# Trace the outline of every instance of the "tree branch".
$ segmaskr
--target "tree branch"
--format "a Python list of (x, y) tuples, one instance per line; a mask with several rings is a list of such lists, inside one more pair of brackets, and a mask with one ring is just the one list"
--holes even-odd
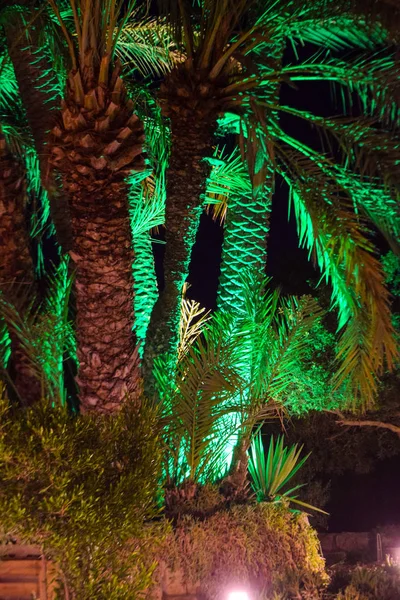
[(400, 426), (385, 422), (372, 420), (350, 420), (343, 418), (343, 415), (340, 415), (340, 420), (337, 420), (336, 423), (341, 426), (361, 427), (365, 426), (369, 427), (373, 427), (387, 429), (395, 433), (400, 437)]

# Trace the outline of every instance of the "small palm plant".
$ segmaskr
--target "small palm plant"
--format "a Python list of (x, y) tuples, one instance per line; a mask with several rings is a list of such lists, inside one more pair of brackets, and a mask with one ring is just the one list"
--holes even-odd
[(250, 458), (248, 467), (256, 497), (259, 502), (266, 501), (276, 502), (283, 500), (300, 505), (305, 508), (315, 510), (327, 514), (326, 512), (298, 499), (298, 495), (292, 495), (306, 484), (296, 484), (292, 487), (285, 489), (310, 456), (309, 454), (300, 459), (303, 447), (296, 444), (289, 447), (284, 447), (284, 436), (278, 436), (277, 441), (271, 436), (268, 451), (266, 455), (260, 431), (252, 440)]
[(290, 404), (290, 389), (294, 362), (302, 360), (306, 333), (321, 313), (317, 305), (309, 297), (301, 300), (279, 298), (279, 292), (265, 292), (267, 279), (249, 275), (249, 290), (248, 305), (244, 314), (236, 315), (219, 311), (211, 317), (196, 304), (185, 299), (182, 306), (178, 361), (174, 363), (169, 354), (156, 358), (156, 376), (163, 415), (164, 440), (166, 446), (165, 461), (166, 499), (167, 509), (175, 511), (177, 504), (193, 500), (204, 485), (221, 483), (221, 492), (226, 498), (241, 497), (247, 490), (247, 450), (253, 428), (256, 424), (278, 417)]

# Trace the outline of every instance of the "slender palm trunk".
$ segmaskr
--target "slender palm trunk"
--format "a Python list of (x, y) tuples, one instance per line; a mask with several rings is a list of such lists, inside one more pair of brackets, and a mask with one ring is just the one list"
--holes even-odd
[[(23, 165), (12, 155), (7, 147), (5, 137), (0, 133), (0, 288), (6, 299), (12, 302), (18, 309), (22, 310), (27, 302), (31, 301), (35, 281), (33, 261), (30, 252), (30, 247), (25, 209), (26, 200), (24, 170)], [(30, 405), (40, 397), (40, 384), (37, 380), (24, 353), (17, 335), (11, 330), (11, 374), (12, 382), (21, 401)]]
[(221, 269), (217, 300), (218, 309), (242, 312), (243, 308), (242, 279), (243, 274), (248, 270), (265, 271), (267, 255), (267, 240), (273, 188), (273, 172), (271, 167), (267, 183), (264, 187), (263, 192), (249, 197), (232, 196), (229, 201), (224, 232), (224, 238), (222, 250)]
[[(239, 310), (243, 309), (242, 300), (242, 284), (241, 275), (247, 270), (252, 269), (258, 272), (264, 272), (266, 267), (267, 251), (267, 239), (269, 228), (269, 219), (271, 208), (275, 176), (273, 163), (270, 159), (266, 167), (266, 175), (262, 188), (254, 189), (251, 197), (232, 196), (229, 200), (227, 215), (224, 231), (224, 237), (221, 262), (221, 271), (217, 299), (218, 308), (229, 310)], [(282, 62), (283, 50), (282, 45), (278, 44), (270, 49), (269, 64), (272, 69), (278, 70)], [(278, 104), (280, 88), (279, 84), (274, 83), (264, 90), (266, 100), (270, 103)], [(276, 111), (268, 109), (268, 121), (276, 120), (278, 116)]]
[(154, 360), (158, 355), (168, 353), (171, 357), (171, 362), (175, 360), (177, 350), (182, 291), (188, 274), (189, 264), (203, 206), (203, 199), (209, 167), (203, 159), (212, 154), (213, 125), (205, 120), (188, 118), (174, 113), (171, 117), (171, 129), (172, 141), (170, 161), (167, 173), (166, 236), (166, 246), (164, 260), (164, 287), (154, 308), (147, 333), (144, 357), (144, 371), (147, 394), (154, 395), (155, 389), (152, 375)]
[[(238, 196), (230, 197), (224, 233), (221, 263), (221, 271), (217, 299), (218, 309), (241, 313), (245, 311), (243, 292), (242, 274), (249, 270), (264, 273), (266, 268), (267, 254), (267, 238), (269, 230), (269, 221), (275, 177), (273, 161), (269, 160), (266, 166), (266, 175), (263, 187), (253, 190), (251, 197), (242, 198)], [(238, 440), (234, 449), (229, 474), (226, 480), (228, 487), (235, 488), (238, 493), (243, 490), (246, 482), (248, 461), (247, 450), (249, 443), (249, 435), (239, 435)], [(282, 62), (283, 46), (277, 45), (273, 50), (270, 57), (271, 68), (277, 69)], [(272, 84), (270, 89), (266, 91), (266, 98), (268, 102), (278, 104), (280, 88), (278, 84)], [(251, 365), (244, 363), (237, 366), (245, 381), (248, 377)], [(269, 120), (277, 119), (277, 111), (269, 110)]]
[[(29, 31), (25, 31), (26, 24), (22, 18), (21, 13), (16, 10), (10, 12), (3, 25), (7, 41), (8, 50), (18, 84), (21, 99), (23, 104), (38, 156), (42, 182), (50, 196), (50, 210), (52, 219), (56, 229), (57, 239), (64, 252), (68, 251), (71, 246), (71, 233), (69, 227), (68, 201), (49, 168), (49, 158), (48, 133), (55, 124), (57, 112), (60, 108), (61, 98), (58, 80), (47, 55), (39, 40), (40, 30), (40, 23), (34, 10), (31, 11)], [(21, 4), (31, 5), (31, 0), (24, 0)]]

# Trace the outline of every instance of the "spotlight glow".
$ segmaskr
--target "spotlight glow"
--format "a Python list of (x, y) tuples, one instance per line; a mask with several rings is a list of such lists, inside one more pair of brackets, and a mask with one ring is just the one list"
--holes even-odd
[(243, 590), (236, 590), (238, 591), (233, 591), (229, 593), (228, 598), (228, 600), (250, 600), (247, 592)]

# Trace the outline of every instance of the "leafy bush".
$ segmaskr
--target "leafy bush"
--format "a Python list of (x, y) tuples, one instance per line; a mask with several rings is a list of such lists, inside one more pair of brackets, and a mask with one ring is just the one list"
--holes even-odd
[(44, 402), (26, 411), (12, 408), (3, 396), (0, 401), (0, 511), (2, 528), (21, 541), (38, 544), (60, 569), (60, 597), (64, 597), (61, 587), (67, 586), (69, 597), (78, 600), (106, 600), (136, 598), (139, 590), (145, 589), (151, 578), (152, 564), (145, 566), (130, 540), (141, 535), (144, 520), (154, 515), (154, 504), (160, 465), (160, 445), (157, 435), (157, 416), (153, 409), (143, 405), (139, 411), (128, 402), (119, 414), (110, 417), (105, 415), (72, 417), (63, 409)]
[[(228, 588), (235, 585), (250, 586), (255, 598), (269, 598), (286, 594), (290, 597), (317, 599), (327, 580), (324, 568), (324, 561), (319, 552), (319, 542), (315, 531), (310, 527), (306, 515), (289, 511), (286, 504), (254, 503), (234, 506), (220, 510), (205, 519), (201, 519), (186, 515), (180, 519), (160, 550), (160, 564), (166, 564), (173, 572), (181, 572), (187, 586), (200, 586), (200, 593), (212, 600), (224, 599)], [(159, 571), (155, 578), (161, 576)]]
[(398, 567), (369, 566), (357, 567), (352, 570), (340, 570), (338, 574), (340, 576), (335, 575), (332, 580), (332, 587), (335, 585), (338, 579), (342, 579), (342, 588), (336, 597), (336, 600), (398, 600), (400, 597), (400, 573)]

